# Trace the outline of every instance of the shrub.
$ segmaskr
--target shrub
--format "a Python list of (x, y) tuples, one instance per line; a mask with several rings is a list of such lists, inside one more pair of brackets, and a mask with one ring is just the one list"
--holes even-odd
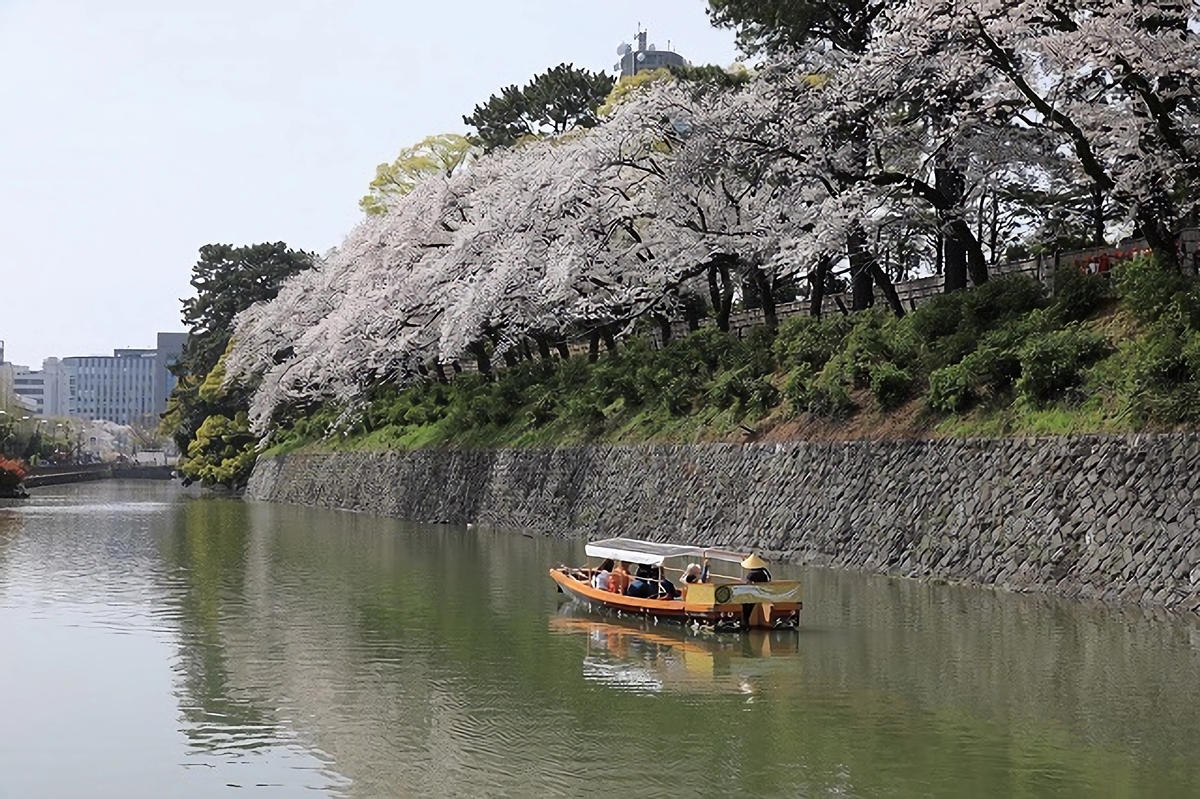
[(810, 375), (819, 372), (840, 348), (843, 340), (853, 326), (850, 317), (841, 315), (818, 318), (807, 316), (799, 316), (784, 320), (773, 342), (773, 353), (780, 366), (789, 369), (802, 366)]
[(1169, 325), (1159, 324), (1150, 334), (1133, 348), (1129, 370), (1128, 389), (1131, 410), (1140, 421), (1167, 424), (1200, 421), (1200, 334), (1193, 331), (1181, 332)]
[(788, 373), (784, 381), (782, 392), (783, 397), (787, 402), (791, 413), (797, 413), (809, 410), (812, 397), (812, 391), (815, 375), (806, 368), (798, 368)]
[(962, 362), (934, 370), (929, 377), (928, 405), (935, 410), (945, 414), (957, 413), (967, 409), (975, 400), (971, 378), (966, 366)]
[(1064, 266), (1056, 270), (1054, 276), (1054, 309), (1061, 319), (1067, 322), (1081, 321), (1090, 317), (1111, 300), (1113, 296), (1112, 283), (1108, 276), (1083, 272), (1074, 267)]
[(754, 374), (751, 366), (739, 370), (722, 373), (714, 380), (706, 393), (706, 402), (722, 410), (731, 409), (743, 414), (750, 411), (764, 412), (778, 404), (780, 395), (778, 390), (767, 380)]
[(873, 365), (870, 370), (870, 385), (872, 393), (881, 410), (888, 411), (903, 405), (911, 395), (913, 379), (909, 372), (889, 362), (884, 362)]
[(1047, 305), (1047, 300), (1044, 286), (1036, 279), (1022, 275), (1010, 275), (994, 279), (970, 291), (963, 292), (963, 322), (966, 327), (980, 335), (997, 327), (1008, 320), (1015, 319)]
[(879, 364), (890, 362), (902, 368), (907, 366), (916, 359), (916, 344), (907, 334), (909, 326), (888, 312), (881, 310), (871, 310), (856, 314), (853, 327), (843, 341), (842, 349), (826, 366), (822, 373), (831, 376), (836, 373), (843, 384), (856, 389), (868, 388), (871, 383), (871, 371)]
[(1083, 370), (1111, 352), (1111, 348), (1105, 336), (1073, 326), (1044, 334), (1025, 345), (1020, 352), (1021, 376), (1017, 383), (1020, 393), (1036, 406), (1048, 404), (1066, 397), (1083, 384)]
[(988, 282), (977, 288), (934, 298), (909, 316), (912, 330), (928, 349), (928, 359), (930, 371), (958, 362), (975, 349), (986, 334), (1047, 305), (1044, 289), (1038, 281), (1024, 276), (1005, 276)]
[(1021, 363), (1018, 351), (1002, 346), (997, 346), (985, 340), (984, 344), (956, 364), (938, 369), (931, 373), (929, 380), (928, 405), (941, 413), (958, 413), (966, 410), (977, 402), (1007, 393), (1021, 374)]
[(1142, 257), (1122, 262), (1113, 269), (1117, 290), (1127, 308), (1143, 323), (1151, 324), (1168, 315), (1175, 316), (1182, 323), (1192, 327), (1197, 327), (1196, 299), (1194, 281), (1174, 272), (1163, 269), (1152, 258)]
[(811, 413), (836, 419), (844, 419), (853, 414), (857, 407), (845, 387), (838, 383), (818, 380), (812, 386), (809, 396), (809, 405), (808, 409)]

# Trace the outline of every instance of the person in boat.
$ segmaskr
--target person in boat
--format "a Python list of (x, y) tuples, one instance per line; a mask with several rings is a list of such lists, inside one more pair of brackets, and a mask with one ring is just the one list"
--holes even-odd
[(625, 594), (629, 586), (630, 578), (625, 562), (618, 562), (610, 574), (608, 588), (610, 592), (621, 594)]
[(653, 568), (645, 563), (638, 566), (635, 578), (630, 582), (625, 594), (631, 597), (648, 599), (657, 597), (659, 589)]
[(603, 561), (592, 577), (592, 586), (600, 590), (608, 591), (610, 586), (612, 574), (614, 567), (614, 561), (610, 558)]
[(685, 568), (681, 579), (684, 584), (693, 584), (702, 582), (702, 569), (700, 565), (696, 563), (691, 563)]
[(741, 562), (741, 566), (746, 570), (745, 582), (750, 583), (759, 583), (770, 582), (772, 578), (770, 573), (767, 567), (768, 563), (756, 554), (752, 554)]
[(654, 569), (657, 586), (657, 592), (656, 599), (673, 600), (678, 598), (681, 593), (670, 580), (665, 577), (661, 566)]

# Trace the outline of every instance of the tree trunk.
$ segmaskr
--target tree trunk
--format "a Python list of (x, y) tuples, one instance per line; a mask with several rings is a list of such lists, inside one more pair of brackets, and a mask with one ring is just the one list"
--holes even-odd
[(1092, 203), (1091, 214), (1093, 227), (1092, 238), (1093, 245), (1098, 247), (1105, 245), (1105, 222), (1103, 206), (1104, 198), (1104, 193), (1099, 185), (1093, 182), (1091, 186)]
[(731, 257), (723, 254), (712, 257), (708, 272), (708, 277), (710, 296), (717, 327), (724, 332), (729, 332), (729, 319), (732, 311), (733, 287), (729, 268)]
[(944, 277), (943, 292), (947, 294), (967, 289), (967, 259), (966, 250), (959, 237), (952, 228), (948, 226), (943, 228)]
[(1155, 258), (1164, 270), (1179, 273), (1182, 269), (1182, 265), (1178, 255), (1178, 237), (1164, 226), (1157, 217), (1148, 212), (1140, 214), (1142, 234), (1150, 247)]
[(936, 165), (934, 171), (934, 189), (944, 200), (938, 207), (938, 217), (941, 224), (941, 232), (944, 282), (942, 291), (946, 294), (966, 289), (968, 276), (966, 247), (961, 228), (957, 223), (962, 221), (960, 205), (965, 188), (965, 182), (962, 173), (942, 161)]
[(599, 354), (600, 334), (599, 329), (594, 329), (589, 334), (589, 344), (588, 357), (589, 363), (594, 363), (598, 361)]
[(571, 356), (568, 345), (565, 339), (560, 338), (556, 340), (555, 345), (562, 360), (568, 360)]
[(714, 315), (718, 314), (722, 304), (722, 297), (718, 283), (718, 272), (716, 263), (712, 262), (707, 269), (707, 278), (710, 304)]
[(810, 278), (812, 285), (812, 291), (810, 301), (810, 315), (816, 319), (822, 316), (825, 291), (831, 267), (831, 258), (823, 257), (818, 261)]
[(865, 231), (856, 223), (847, 239), (850, 266), (852, 310), (861, 311), (871, 307), (874, 303), (873, 278), (870, 268), (871, 257), (869, 252)]
[(439, 383), (444, 384), (449, 383), (449, 379), (445, 370), (445, 366), (442, 362), (438, 361), (435, 364), (435, 371)]
[(764, 317), (764, 324), (770, 329), (775, 331), (778, 327), (777, 304), (775, 298), (775, 294), (770, 277), (760, 268), (755, 268), (752, 275), (755, 286), (758, 292)]
[(617, 348), (617, 344), (614, 336), (614, 332), (611, 324), (606, 324), (601, 327), (600, 332), (604, 342), (607, 351), (611, 353), (616, 352)]
[(534, 337), (539, 353), (540, 358), (547, 361), (552, 359), (552, 354), (549, 342), (546, 336), (541, 334), (534, 335)]
[(999, 202), (997, 193), (993, 192), (991, 196), (991, 217), (989, 247), (991, 255), (990, 263), (994, 265), (1000, 262), (1000, 255), (998, 251), (999, 245)]
[(476, 361), (479, 373), (485, 376), (489, 381), (493, 379), (493, 372), (491, 360), (485, 343), (481, 340), (472, 343), (467, 349), (474, 357)]
[(981, 245), (965, 221), (960, 218), (955, 223), (958, 238), (966, 251), (966, 266), (971, 282), (977, 286), (987, 282), (989, 278), (987, 264)]
[(898, 317), (902, 317), (906, 314), (892, 280), (873, 258), (870, 262), (870, 266), (875, 282), (880, 288), (894, 314)]
[(665, 315), (660, 314), (653, 316), (659, 327), (661, 342), (661, 346), (665, 347), (670, 344), (672, 336), (672, 323), (670, 318)]

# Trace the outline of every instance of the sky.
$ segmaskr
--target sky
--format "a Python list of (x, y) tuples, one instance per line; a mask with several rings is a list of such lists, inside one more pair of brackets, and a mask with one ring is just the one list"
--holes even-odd
[(389, 0), (0, 0), (0, 336), (7, 361), (37, 367), (48, 356), (109, 355), (114, 348), (155, 346), (155, 332), (182, 330), (179, 301), (193, 293), (188, 281), (200, 247), (207, 243), (248, 244), (274, 240), (321, 254), (339, 243), (361, 216), (357, 205), (378, 163), (392, 160), (401, 148), (434, 133), (466, 131), (461, 118), (495, 92), (566, 61), (593, 70), (612, 70), (620, 42), (633, 42), (640, 23), (661, 50), (669, 47), (695, 63), (732, 64), (738, 57), (731, 32), (710, 27), (703, 0), (606, 0), (600, 4), (575, 0), (461, 0), (448, 4)]

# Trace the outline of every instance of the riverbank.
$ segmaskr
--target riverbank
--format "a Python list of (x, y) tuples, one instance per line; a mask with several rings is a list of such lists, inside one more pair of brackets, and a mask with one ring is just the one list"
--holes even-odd
[(30, 469), (24, 480), (24, 486), (28, 489), (41, 487), (111, 479), (133, 479), (170, 480), (173, 476), (173, 468), (167, 465), (98, 463), (73, 465), (37, 467)]
[(260, 500), (361, 511), (421, 522), (475, 523), (556, 536), (598, 537), (619, 534), (670, 541), (699, 540), (771, 552), (780, 560), (907, 577), (968, 583), (1200, 612), (1199, 474), (1192, 468), (1200, 454), (1200, 435), (1190, 433), (1038, 439), (745, 444), (391, 452), (296, 453), (261, 459), (250, 482), (249, 496)]

